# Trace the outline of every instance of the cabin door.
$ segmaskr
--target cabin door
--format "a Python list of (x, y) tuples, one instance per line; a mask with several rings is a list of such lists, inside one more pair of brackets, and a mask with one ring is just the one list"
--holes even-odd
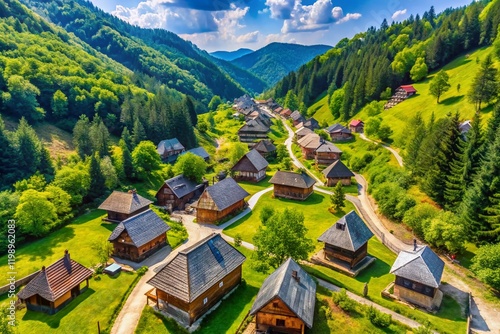
[(74, 298), (80, 294), (80, 285), (78, 285), (72, 289), (71, 292), (71, 297)]

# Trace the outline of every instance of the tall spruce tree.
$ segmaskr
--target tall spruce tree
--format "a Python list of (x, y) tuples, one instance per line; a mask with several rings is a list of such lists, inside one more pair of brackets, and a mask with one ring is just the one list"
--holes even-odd
[(420, 157), (422, 152), (420, 148), (423, 142), (427, 135), (427, 130), (426, 125), (424, 121), (420, 112), (418, 112), (413, 119), (409, 122), (406, 130), (407, 136), (405, 136), (406, 140), (406, 148), (405, 152), (403, 156), (405, 167), (413, 173), (411, 174), (417, 175), (421, 174), (417, 168)]
[(190, 117), (191, 122), (192, 126), (196, 126), (198, 121), (198, 119), (194, 102), (191, 96), (187, 95), (184, 98), (184, 105)]
[(87, 156), (92, 155), (92, 143), (90, 135), (90, 121), (86, 115), (81, 115), (79, 119), (76, 123), (73, 129), (73, 142), (77, 150), (78, 155), (83, 159)]
[(121, 136), (121, 138), (125, 143), (125, 144), (129, 150), (133, 150), (132, 139), (132, 137), (127, 127), (125, 126), (123, 129)]
[(124, 139), (119, 140), (119, 148), (120, 146), (122, 152), (123, 170), (126, 178), (130, 179), (133, 177), (134, 169), (133, 170), (132, 156), (130, 151)]
[(132, 138), (133, 146), (135, 147), (142, 141), (147, 139), (146, 133), (143, 125), (139, 118), (136, 118), (134, 123), (133, 130)]
[(90, 138), (93, 150), (92, 153), (98, 153), (100, 159), (105, 156), (108, 155), (109, 147), (109, 137), (110, 135), (108, 130), (101, 117), (96, 113), (93, 120), (91, 123), (89, 131), (90, 131)]
[(18, 128), (15, 133), (17, 145), (17, 150), (21, 159), (18, 160), (18, 165), (17, 167), (22, 175), (22, 178), (26, 178), (34, 174), (40, 165), (41, 157), (42, 145), (33, 128), (28, 123), (24, 117), (20, 121)]
[(475, 104), (476, 111), (480, 111), (482, 103), (489, 103), (498, 97), (499, 93), (499, 84), (497, 78), (497, 70), (494, 66), (492, 58), (490, 53), (481, 64), (481, 68), (474, 79), (472, 85), (468, 94), (469, 101)]
[(466, 135), (466, 139), (465, 146), (463, 154), (463, 162), (462, 181), (464, 188), (469, 187), (472, 183), (474, 177), (479, 169), (483, 150), (484, 150), (484, 137), (481, 130), (481, 118), (480, 113), (476, 113), (471, 123), (471, 128)]
[(105, 183), (105, 179), (102, 173), (100, 166), (99, 156), (97, 152), (91, 155), (90, 159), (89, 168), (90, 184), (87, 196), (88, 200), (91, 201), (99, 197), (104, 194), (105, 189), (104, 185)]
[(11, 185), (15, 181), (18, 174), (17, 162), (19, 157), (16, 149), (11, 139), (8, 134), (4, 124), (3, 120), (0, 115), (0, 176), (0, 189)]

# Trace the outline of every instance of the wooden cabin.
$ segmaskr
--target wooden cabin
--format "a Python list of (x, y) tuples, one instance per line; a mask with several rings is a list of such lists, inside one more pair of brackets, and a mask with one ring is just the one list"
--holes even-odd
[(360, 120), (352, 120), (350, 123), (349, 127), (351, 131), (351, 132), (358, 133), (363, 133), (364, 129), (364, 122)]
[(253, 119), (255, 120), (250, 120), (238, 130), (239, 141), (246, 143), (250, 143), (254, 142), (258, 140), (267, 139), (267, 133), (269, 132), (270, 128), (257, 119)]
[(338, 123), (336, 123), (325, 129), (325, 130), (329, 135), (332, 141), (343, 141), (352, 139), (353, 137), (351, 130)]
[(417, 90), (411, 85), (402, 85), (396, 89), (396, 93), (399, 92), (400, 92), (404, 93), (406, 97), (409, 97), (415, 94), (416, 94)]
[(152, 278), (147, 283), (155, 287), (155, 293), (157, 306), (168, 313), (172, 314), (184, 324), (190, 325), (210, 309), (241, 282), (242, 274), (242, 264), (247, 258), (222, 238), (220, 234), (213, 234), (195, 244), (181, 251), (170, 261)]
[(202, 193), (206, 186), (205, 183), (199, 184), (187, 178), (182, 174), (165, 181), (161, 188), (158, 191), (155, 196), (157, 200), (157, 205), (164, 207), (171, 212), (175, 210), (184, 210), (187, 203), (198, 198)]
[(290, 117), (292, 113), (293, 112), (289, 109), (287, 108), (283, 110), (280, 113), (280, 115), (286, 119), (290, 118)]
[(298, 128), (295, 132), (295, 136), (297, 140), (299, 140), (303, 138), (307, 135), (315, 132), (309, 129), (310, 128), (300, 127), (302, 128)]
[(313, 131), (320, 128), (318, 121), (313, 118), (308, 118), (310, 119), (305, 120), (302, 122), (297, 124), (296, 128), (302, 128), (302, 127), (310, 129), (312, 131)]
[(312, 132), (299, 139), (297, 143), (300, 147), (302, 152), (302, 156), (307, 160), (316, 158), (315, 157), (315, 152), (317, 148), (318, 148), (321, 142), (321, 137), (317, 134), (313, 132)]
[(257, 333), (273, 333), (304, 334), (306, 329), (313, 326), (316, 295), (316, 282), (295, 262), (290, 258), (266, 278), (261, 287), (250, 312), (251, 315), (255, 316), (256, 330)]
[(304, 122), (305, 120), (304, 118), (298, 110), (296, 110), (290, 114), (290, 119), (291, 117), (294, 126), (296, 126), (300, 123)]
[(340, 159), (342, 152), (339, 148), (332, 143), (328, 141), (326, 141), (321, 138), (320, 141), (320, 145), (316, 149), (314, 153), (314, 158), (317, 165), (329, 165), (336, 161)]
[(98, 208), (102, 210), (106, 210), (108, 215), (103, 220), (111, 222), (118, 223), (135, 215), (148, 210), (151, 203), (153, 202), (137, 194), (136, 190), (130, 190), (127, 192), (114, 191)]
[(327, 181), (326, 185), (330, 187), (335, 186), (339, 181), (345, 186), (351, 185), (351, 178), (355, 176), (353, 172), (349, 170), (347, 166), (346, 167), (341, 160), (337, 160), (323, 170), (322, 173), (325, 177)]
[(170, 163), (175, 162), (179, 154), (183, 153), (185, 150), (184, 146), (183, 146), (176, 137), (171, 139), (163, 140), (159, 143), (157, 147), (157, 151), (163, 161)]
[(313, 192), (313, 188), (315, 183), (315, 180), (305, 173), (298, 173), (283, 171), (277, 171), (274, 176), (270, 179), (269, 183), (274, 184), (274, 197), (278, 197), (299, 200), (304, 200), (308, 198)]
[(415, 242), (413, 251), (401, 251), (389, 272), (395, 275), (394, 293), (397, 297), (430, 310), (439, 309), (443, 295), (439, 288), (444, 267), (444, 263), (428, 246), (418, 247)]
[(395, 90), (395, 91), (391, 98), (388, 100), (384, 106), (384, 109), (389, 109), (398, 104), (402, 102), (408, 98), (416, 94), (416, 89), (411, 85), (403, 85), (399, 87)]
[(43, 266), (38, 273), (17, 295), (21, 302), (25, 303), (28, 310), (54, 314), (60, 310), (79, 295), (86, 291), (89, 285), (89, 279), (93, 276), (93, 271), (71, 259), (69, 252), (66, 249), (64, 257), (47, 267)]
[(233, 178), (238, 181), (258, 182), (262, 180), (266, 177), (266, 170), (268, 166), (267, 161), (257, 150), (253, 149), (247, 153), (233, 166), (231, 170), (233, 174)]
[(211, 186), (207, 187), (196, 204), (196, 215), (198, 223), (215, 223), (220, 221), (244, 208), (246, 204), (245, 197), (249, 195), (233, 178), (226, 178)]
[(339, 260), (345, 262), (352, 268), (366, 257), (368, 253), (367, 250), (368, 240), (374, 235), (355, 211), (351, 211), (340, 219), (332, 226), (321, 235), (318, 239), (319, 242), (324, 242), (325, 244), (323, 252), (325, 260), (332, 261)]
[(210, 156), (206, 150), (202, 147), (200, 146), (186, 151), (180, 154), (181, 155), (182, 155), (189, 152), (200, 157), (205, 161), (207, 162), (210, 160)]
[(136, 262), (140, 262), (168, 244), (166, 233), (171, 227), (153, 211), (149, 210), (132, 217), (118, 224), (108, 239), (113, 245), (113, 256), (124, 259), (130, 260)]
[(256, 150), (266, 159), (275, 157), (277, 148), (276, 147), (270, 140), (265, 139), (258, 142), (258, 143), (252, 148)]

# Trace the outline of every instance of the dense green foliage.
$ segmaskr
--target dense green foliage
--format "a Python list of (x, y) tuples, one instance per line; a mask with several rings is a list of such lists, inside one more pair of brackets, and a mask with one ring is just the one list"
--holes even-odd
[(174, 167), (176, 174), (183, 174), (185, 177), (198, 183), (202, 181), (207, 169), (207, 164), (203, 158), (190, 152), (188, 152), (178, 157)]

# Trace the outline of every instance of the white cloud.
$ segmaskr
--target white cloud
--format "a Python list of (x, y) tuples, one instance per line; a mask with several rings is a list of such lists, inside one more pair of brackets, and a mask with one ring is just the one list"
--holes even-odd
[(296, 2), (300, 4), (300, 0), (266, 0), (265, 5), (268, 6), (271, 13), (271, 17), (273, 18), (280, 19), (288, 19), (291, 17), (291, 13), (293, 12)]
[(397, 10), (397, 11), (393, 13), (392, 18), (394, 20), (398, 19), (399, 17), (403, 16), (407, 13), (407, 9), (402, 9), (404, 10)]
[(254, 31), (246, 34), (241, 35), (237, 37), (236, 38), (236, 42), (241, 43), (255, 43), (258, 41), (259, 33), (258, 31)]
[(336, 24), (339, 24), (344, 23), (351, 20), (356, 20), (360, 18), (361, 18), (362, 15), (359, 13), (348, 13), (348, 14), (336, 22)]

